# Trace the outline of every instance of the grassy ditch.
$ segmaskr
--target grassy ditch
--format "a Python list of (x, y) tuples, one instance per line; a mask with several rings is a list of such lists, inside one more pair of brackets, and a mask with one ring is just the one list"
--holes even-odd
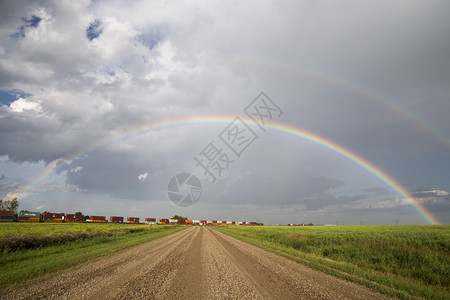
[(95, 234), (87, 239), (79, 239), (67, 241), (61, 244), (59, 243), (48, 246), (33, 247), (30, 249), (16, 249), (12, 251), (8, 249), (2, 251), (0, 257), (0, 287), (4, 287), (9, 284), (18, 283), (25, 279), (34, 277), (73, 266), (86, 261), (90, 259), (115, 252), (177, 232), (186, 228), (183, 226), (146, 226), (145, 230), (112, 231), (106, 234)]
[(386, 294), (404, 299), (409, 299), (413, 296), (430, 299), (450, 299), (450, 225), (442, 226), (320, 226), (303, 227), (269, 226), (260, 227), (244, 226), (226, 226), (214, 227), (219, 231), (239, 239), (305, 264), (311, 267), (348, 280), (359, 283)]

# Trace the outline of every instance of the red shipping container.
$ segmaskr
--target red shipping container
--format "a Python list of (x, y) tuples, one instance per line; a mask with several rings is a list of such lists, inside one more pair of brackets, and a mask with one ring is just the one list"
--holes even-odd
[(14, 217), (14, 211), (0, 211), (0, 216), (10, 217)]
[(110, 222), (117, 223), (123, 223), (124, 219), (124, 217), (114, 216), (110, 216)]
[(139, 223), (140, 218), (138, 217), (127, 217), (127, 222), (138, 223)]
[(150, 222), (156, 222), (156, 218), (145, 218), (145, 221)]
[(44, 212), (42, 215), (43, 218), (52, 218), (61, 219), (63, 215), (64, 214), (56, 213)]

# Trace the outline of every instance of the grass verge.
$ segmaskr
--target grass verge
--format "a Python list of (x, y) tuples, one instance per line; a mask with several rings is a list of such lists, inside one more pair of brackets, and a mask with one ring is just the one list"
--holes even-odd
[(296, 261), (318, 270), (368, 287), (379, 292), (402, 299), (422, 298), (431, 299), (450, 299), (449, 288), (449, 269), (450, 261), (449, 248), (450, 226), (335, 226), (331, 228), (323, 227), (295, 227), (267, 226), (261, 227), (239, 226), (219, 226), (214, 229), (269, 251)]
[(12, 284), (19, 283), (25, 279), (31, 278), (73, 266), (94, 258), (112, 253), (177, 232), (186, 228), (183, 226), (154, 226), (150, 229), (136, 232), (111, 235), (109, 236), (105, 235), (97, 236), (87, 240), (83, 240), (68, 242), (62, 245), (52, 246), (34, 249), (25, 249), (11, 252), (3, 251), (0, 257), (0, 287), (4, 287)]

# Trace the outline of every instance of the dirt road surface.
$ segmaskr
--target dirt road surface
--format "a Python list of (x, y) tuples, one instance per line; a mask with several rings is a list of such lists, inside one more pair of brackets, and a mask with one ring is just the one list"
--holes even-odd
[(265, 251), (205, 227), (193, 227), (163, 238), (138, 246), (115, 255), (99, 259), (84, 266), (62, 272), (52, 278), (41, 281), (0, 296), (5, 299), (185, 299), (386, 299), (387, 297), (362, 287), (308, 268), (290, 260)]

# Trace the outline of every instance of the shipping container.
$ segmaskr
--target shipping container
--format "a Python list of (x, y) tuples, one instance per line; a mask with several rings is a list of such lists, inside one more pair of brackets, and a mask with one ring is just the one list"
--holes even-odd
[(38, 218), (40, 219), (42, 216), (40, 212), (19, 212), (18, 215), (18, 217), (26, 217), (31, 218), (29, 217)]
[(172, 224), (177, 224), (178, 220), (176, 219), (169, 219), (169, 223)]
[(177, 224), (181, 224), (180, 225), (186, 224), (186, 220), (182, 219), (179, 219), (177, 223)]
[(159, 219), (159, 224), (161, 225), (165, 224), (169, 224), (169, 219)]
[(64, 217), (64, 221), (67, 222), (80, 222), (84, 221), (82, 219), (82, 215), (80, 214), (65, 214)]
[(200, 220), (200, 224), (203, 225), (207, 225), (207, 220)]
[(105, 223), (106, 221), (106, 217), (104, 216), (90, 216), (89, 218), (89, 222), (100, 223)]
[(123, 223), (124, 219), (124, 217), (116, 216), (110, 216), (110, 222), (115, 223)]
[(10, 217), (14, 217), (14, 211), (0, 211), (0, 218), (1, 216)]
[(145, 218), (145, 221), (150, 222), (156, 222), (156, 218)]
[(42, 214), (42, 218), (53, 218), (62, 219), (63, 214), (57, 213), (53, 213), (45, 212)]
[(198, 225), (200, 222), (200, 220), (192, 220), (192, 224), (194, 225)]
[(14, 221), (14, 217), (12, 216), (0, 216), (0, 221), (3, 222), (10, 222)]
[(191, 220), (186, 220), (186, 224), (191, 224), (194, 222)]
[(127, 223), (129, 223), (138, 224), (140, 220), (140, 218), (138, 217), (127, 217)]

